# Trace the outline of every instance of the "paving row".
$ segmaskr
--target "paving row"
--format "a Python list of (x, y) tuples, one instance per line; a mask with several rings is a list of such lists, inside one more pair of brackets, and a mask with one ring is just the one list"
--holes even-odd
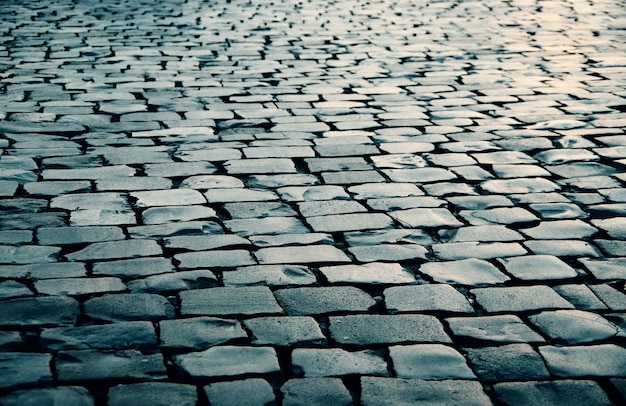
[(511, 1), (342, 0), (338, 1), (150, 0), (13, 0), (0, 6), (0, 405), (408, 405), (417, 404), (606, 405), (626, 403), (626, 66), (625, 3), (607, 0)]

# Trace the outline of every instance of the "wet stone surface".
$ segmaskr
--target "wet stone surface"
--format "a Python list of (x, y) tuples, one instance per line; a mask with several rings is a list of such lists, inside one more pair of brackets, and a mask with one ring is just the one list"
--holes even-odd
[(2, 3), (0, 20), (0, 405), (155, 405), (383, 405), (458, 404), (471, 405), (626, 404), (626, 104), (623, 3), (608, 0), (423, 2), (392, 0), (307, 1), (187, 0), (92, 2), (85, 0), (15, 1)]

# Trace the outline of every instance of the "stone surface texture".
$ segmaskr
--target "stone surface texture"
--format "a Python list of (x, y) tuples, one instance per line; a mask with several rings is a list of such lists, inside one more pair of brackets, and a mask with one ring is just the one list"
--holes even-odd
[(600, 0), (422, 0), (262, 1), (204, 0), (12, 0), (0, 4), (0, 405), (355, 405), (624, 405), (626, 400), (626, 8), (624, 1)]

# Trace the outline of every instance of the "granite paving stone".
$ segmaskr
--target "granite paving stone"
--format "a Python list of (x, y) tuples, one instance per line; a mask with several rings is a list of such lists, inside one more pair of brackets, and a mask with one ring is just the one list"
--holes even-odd
[(326, 405), (330, 403), (340, 406), (346, 406), (354, 404), (353, 398), (349, 391), (345, 386), (341, 379), (330, 377), (315, 378), (290, 379), (280, 389), (283, 396), (283, 406), (303, 406), (305, 405), (318, 406)]
[(419, 272), (424, 274), (436, 281), (441, 283), (445, 283), (474, 286), (492, 285), (503, 283), (511, 279), (509, 277), (497, 269), (494, 265), (487, 261), (474, 258), (455, 261), (433, 262), (422, 264), (419, 269)]
[(410, 228), (423, 228), (446, 227), (461, 227), (463, 224), (445, 208), (414, 208), (416, 209), (400, 210), (390, 212), (389, 215), (399, 222), (405, 227)]
[(347, 214), (342, 214), (308, 217), (307, 216), (306, 221), (315, 232), (327, 232), (329, 233), (347, 231), (375, 229), (383, 229), (392, 227), (392, 219), (383, 213), (351, 213)]
[(510, 343), (541, 343), (545, 341), (542, 336), (534, 331), (516, 315), (505, 315), (470, 317), (450, 317), (445, 320), (455, 336), (475, 340), (479, 340), (485, 342)]
[(277, 216), (275, 217), (267, 217), (248, 219), (250, 218), (227, 220), (223, 221), (226, 228), (233, 233), (244, 237), (248, 237), (261, 234), (300, 234), (309, 232), (309, 230), (301, 220), (297, 218), (289, 216)]
[(439, 311), (461, 313), (472, 313), (474, 310), (463, 294), (451, 286), (444, 284), (430, 284), (428, 285), (398, 286), (385, 289), (383, 293), (387, 309), (392, 313), (413, 312), (422, 312)]
[(41, 332), (40, 341), (43, 347), (53, 350), (86, 349), (131, 349), (154, 348), (157, 344), (157, 336), (152, 323), (145, 321), (130, 321), (128, 322), (119, 322), (110, 324), (75, 327), (64, 327), (45, 329)]
[(118, 385), (110, 388), (108, 392), (108, 406), (118, 406), (136, 403), (149, 403), (156, 406), (164, 406), (174, 404), (185, 406), (192, 406), (196, 404), (198, 397), (196, 388), (192, 385), (164, 382), (143, 382), (145, 383), (124, 384)]
[(529, 344), (509, 344), (495, 347), (467, 348), (467, 357), (473, 370), (480, 379), (489, 382), (496, 382), (524, 380), (537, 380), (548, 379), (550, 375), (540, 354), (533, 349)]
[(342, 349), (334, 348), (324, 349), (302, 348), (298, 348), (292, 351), (292, 367), (296, 376), (307, 378), (350, 375), (358, 374), (378, 376), (388, 376), (387, 364), (382, 356), (373, 351), (358, 351), (350, 352)]
[(65, 255), (71, 261), (112, 259), (121, 258), (135, 258), (162, 254), (162, 250), (156, 242), (152, 240), (146, 240), (137, 239), (131, 240), (105, 242), (97, 242), (89, 245), (81, 250)]
[(445, 332), (442, 325), (434, 316), (424, 315), (371, 315), (364, 315), (330, 316), (330, 333), (333, 340), (343, 344), (363, 345), (383, 343), (399, 343), (426, 342), (447, 343), (451, 341)]
[(111, 294), (97, 297), (87, 300), (84, 304), (84, 311), (86, 316), (99, 320), (111, 321), (150, 320), (156, 320), (168, 318), (174, 316), (174, 308), (164, 297), (156, 294), (139, 294), (121, 293), (119, 294)]
[(0, 275), (5, 278), (23, 278), (46, 279), (52, 279), (62, 277), (81, 277), (87, 275), (87, 270), (84, 263), (72, 262), (74, 263), (64, 263), (59, 263), (32, 264), (28, 265), (4, 265), (0, 266)]
[(63, 245), (123, 240), (125, 236), (121, 228), (114, 226), (95, 226), (93, 227), (42, 227), (37, 230), (37, 238), (40, 244), (51, 245)]
[(223, 231), (223, 226), (215, 221), (181, 221), (179, 222), (173, 222), (161, 225), (152, 225), (128, 227), (127, 230), (129, 236), (133, 239), (166, 237), (168, 236), (186, 234), (196, 235), (216, 233), (221, 234)]
[(598, 345), (565, 347), (547, 346), (539, 347), (539, 351), (544, 359), (549, 370), (554, 376), (567, 378), (572, 377), (599, 376), (609, 376), (624, 377), (624, 366), (626, 363), (626, 349), (615, 344), (600, 344)]
[(526, 255), (527, 251), (523, 246), (518, 243), (492, 242), (463, 242), (453, 243), (445, 243), (433, 244), (432, 248), (436, 257), (443, 260), (462, 260), (474, 258), (479, 259), (488, 259), (501, 257)]
[(63, 404), (70, 406), (94, 406), (94, 401), (93, 397), (87, 389), (79, 386), (64, 386), (62, 387), (35, 389), (15, 391), (4, 397), (3, 404), (9, 406), (29, 406)]
[(88, 278), (84, 279), (76, 278), (69, 278), (47, 279), (36, 281), (34, 287), (38, 293), (53, 296), (73, 296), (111, 292), (118, 292), (125, 291), (126, 287), (119, 278), (111, 277), (99, 277), (97, 278)]
[(162, 354), (151, 354), (145, 355), (136, 350), (120, 350), (116, 351), (90, 350), (72, 350), (60, 351), (55, 357), (55, 369), (59, 382), (93, 381), (104, 379), (123, 378), (127, 379), (158, 380), (167, 377)]
[(527, 255), (527, 256), (504, 258), (498, 260), (504, 267), (507, 273), (518, 279), (525, 280), (565, 279), (578, 277), (578, 272), (573, 268), (568, 265), (556, 256), (546, 255)]
[(214, 268), (233, 267), (244, 265), (251, 265), (256, 263), (249, 251), (243, 250), (211, 250), (207, 251), (201, 251), (178, 254), (175, 258), (179, 263), (178, 267), (181, 269)]
[(624, 279), (626, 276), (626, 258), (610, 258), (602, 260), (588, 258), (584, 258), (579, 260), (593, 275), (597, 280), (603, 280)]
[(249, 374), (266, 374), (280, 371), (276, 352), (270, 347), (218, 346), (213, 347), (201, 352), (195, 352), (174, 356), (174, 363), (181, 371), (194, 377), (214, 377), (227, 376), (231, 377)]
[(491, 287), (474, 289), (469, 292), (476, 296), (477, 303), (488, 312), (515, 311), (542, 310), (543, 309), (573, 309), (573, 305), (557, 294), (554, 290), (547, 286), (543, 285), (536, 285), (525, 287)]
[(566, 239), (560, 240), (554, 239), (552, 240), (527, 240), (522, 244), (529, 249), (528, 250), (537, 255), (553, 255), (559, 257), (599, 257), (601, 254), (595, 246), (586, 241)]
[(269, 288), (261, 286), (253, 286), (251, 287), (219, 287), (207, 289), (200, 289), (181, 292), (179, 295), (181, 302), (181, 314), (186, 315), (244, 315), (267, 314), (278, 314), (283, 312)]
[[(280, 202), (234, 202), (232, 203), (225, 203), (223, 206), (233, 219), (252, 219), (260, 217), (284, 217), (295, 216), (298, 214), (289, 206)], [(272, 198), (267, 200), (274, 200), (273, 195)]]
[(519, 207), (515, 207), (511, 208), (507, 207), (501, 207), (482, 210), (464, 210), (459, 213), (464, 219), (472, 225), (478, 226), (481, 225), (520, 225), (531, 224), (539, 221), (539, 218), (526, 209)]
[(134, 293), (154, 293), (167, 292), (214, 287), (218, 285), (217, 277), (212, 271), (199, 269), (201, 270), (171, 272), (149, 276), (145, 278), (131, 280), (126, 283), (127, 289)]
[(95, 5), (85, 0), (14, 1), (3, 8), (0, 36), (0, 353), (3, 365), (0, 404), (118, 405), (132, 403), (219, 405), (544, 404), (622, 404), (626, 399), (624, 370), (626, 215), (626, 96), (624, 82), (623, 3), (607, 1), (565, 0), (558, 2), (433, 2), (345, 0), (341, 3), (227, 0), (118, 1)]
[(449, 380), (433, 381), (429, 380), (373, 377), (362, 377), (361, 382), (362, 392), (361, 403), (365, 406), (371, 406), (389, 403), (399, 405), (424, 404), (450, 404), (481, 405), (491, 405), (492, 403), (480, 384), (476, 381), (468, 380)]
[(364, 312), (376, 304), (375, 300), (365, 292), (355, 287), (337, 287), (302, 287), (277, 290), (274, 294), (281, 306), (288, 315), (313, 315), (346, 312), (350, 313), (355, 312)]
[(0, 283), (0, 299), (7, 299), (23, 297), (30, 296), (35, 296), (32, 290), (24, 284), (12, 280), (8, 280)]
[(326, 338), (314, 318), (307, 316), (291, 316), (287, 317), (265, 317), (250, 319), (244, 322), (245, 327), (251, 332), (251, 342), (255, 345), (271, 345), (287, 347), (295, 347), (324, 346), (327, 342)]
[(173, 320), (161, 320), (159, 323), (159, 330), (160, 346), (164, 348), (173, 349), (202, 350), (212, 346), (218, 345), (237, 339), (247, 338), (247, 334), (236, 320), (224, 319), (209, 317), (198, 317)]
[(345, 283), (352, 283), (378, 285), (379, 284), (408, 284), (416, 282), (415, 276), (397, 263), (373, 262), (361, 265), (344, 265), (321, 267), (320, 271), (330, 284)]
[(71, 298), (60, 296), (40, 296), (38, 297), (20, 298), (7, 300), (2, 302), (2, 306), (4, 310), (0, 315), (0, 325), (5, 326), (40, 326), (73, 325), (80, 313), (78, 302)]
[(44, 263), (48, 262), (51, 263), (56, 262), (62, 249), (52, 246), (44, 246), (32, 245), (16, 246), (0, 245), (0, 264), (21, 264)]
[(0, 376), (2, 377), (0, 387), (4, 389), (19, 385), (41, 383), (48, 383), (52, 381), (52, 371), (50, 370), (51, 354), (16, 352), (2, 353), (0, 356)]
[(587, 311), (575, 310), (558, 310), (556, 311), (545, 311), (529, 317), (530, 322), (550, 338), (570, 344), (577, 344), (598, 341), (615, 337), (619, 334), (625, 334), (615, 325), (601, 316)]
[(566, 299), (575, 306), (578, 310), (604, 310), (608, 309), (607, 307), (593, 291), (585, 284), (567, 284), (565, 285), (559, 285), (554, 287), (554, 289), (558, 294)]
[(297, 285), (309, 285), (317, 283), (317, 279), (314, 273), (308, 267), (300, 265), (254, 265), (250, 266), (239, 267), (233, 271), (223, 271), (222, 276), (224, 286), (246, 286), (263, 285), (274, 286)]
[(416, 345), (394, 346), (390, 346), (389, 351), (397, 377), (402, 378), (422, 379), (429, 380), (462, 379), (475, 379), (476, 377), (467, 364), (466, 360), (461, 354), (451, 347), (441, 344), (414, 344)]
[(263, 248), (255, 252), (255, 256), (258, 260), (260, 264), (279, 264), (283, 263), (292, 264), (311, 264), (334, 263), (349, 263), (350, 261), (348, 257), (344, 252), (332, 246), (324, 245), (308, 245), (295, 247), (277, 247)]
[(493, 224), (495, 225), (487, 225), (469, 226), (453, 229), (441, 230), (439, 233), (439, 240), (445, 242), (449, 242), (492, 241), (499, 241), (503, 242), (524, 240), (523, 239), (522, 235), (516, 231), (512, 230), (506, 226)]
[(209, 400), (211, 405), (218, 406), (225, 406), (229, 405), (238, 406), (250, 406), (272, 404), (275, 398), (272, 386), (266, 380), (258, 378), (249, 378), (249, 379), (224, 382), (215, 382), (204, 387), (204, 392)]
[(534, 239), (584, 239), (593, 236), (598, 230), (594, 227), (581, 220), (556, 220), (554, 221), (544, 221), (535, 227), (522, 230), (523, 233)]
[(97, 262), (92, 265), (92, 273), (97, 276), (102, 275), (107, 275), (122, 278), (134, 278), (156, 274), (161, 274), (175, 271), (171, 261), (165, 258), (153, 257), (147, 258), (139, 258), (135, 259), (111, 261), (101, 262)]
[(142, 212), (142, 218), (145, 224), (160, 224), (183, 221), (190, 221), (202, 219), (212, 219), (217, 217), (215, 210), (209, 207), (197, 205), (191, 205), (187, 206), (177, 206), (155, 207), (149, 208)]
[(587, 380), (559, 380), (557, 381), (504, 382), (494, 385), (494, 389), (498, 400), (506, 404), (524, 406), (538, 405), (543, 404), (580, 406), (589, 404), (602, 405), (610, 405), (614, 404), (603, 390), (596, 382)]

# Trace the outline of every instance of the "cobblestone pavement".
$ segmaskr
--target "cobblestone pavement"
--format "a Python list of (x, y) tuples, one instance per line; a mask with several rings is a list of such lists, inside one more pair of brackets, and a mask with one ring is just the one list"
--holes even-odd
[(421, 404), (606, 405), (626, 402), (626, 132), (626, 3), (612, 0), (499, 1), (351, 0), (332, 1), (160, 0), (15, 0), (0, 2), (0, 405), (416, 405)]

